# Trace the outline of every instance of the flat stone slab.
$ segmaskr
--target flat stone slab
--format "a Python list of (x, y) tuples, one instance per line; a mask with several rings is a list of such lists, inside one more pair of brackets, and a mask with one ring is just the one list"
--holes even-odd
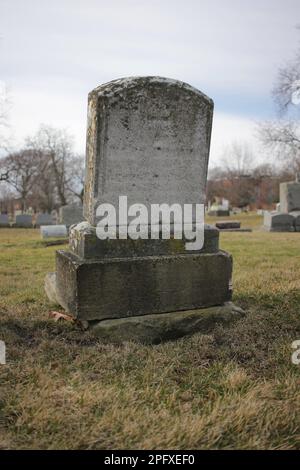
[[(148, 239), (143, 239), (133, 240), (129, 238), (125, 240), (118, 239), (114, 240), (110, 239), (104, 240), (99, 239), (96, 234), (96, 228), (92, 226), (87, 222), (83, 222), (75, 226), (71, 227), (69, 235), (70, 246), (70, 250), (79, 257), (85, 259), (96, 259), (111, 258), (134, 257), (157, 255), (185, 254), (187, 252), (185, 244), (188, 240), (184, 239), (180, 240), (172, 238), (169, 240), (160, 238), (156, 240)], [(213, 226), (206, 225), (204, 231), (204, 245), (202, 249), (192, 252), (217, 252), (219, 249), (219, 231)]]
[(90, 324), (90, 331), (101, 340), (116, 343), (122, 343), (126, 341), (132, 341), (144, 344), (158, 344), (165, 341), (174, 340), (187, 335), (191, 335), (199, 332), (205, 334), (210, 334), (217, 325), (227, 325), (243, 317), (245, 313), (242, 309), (236, 306), (232, 302), (228, 302), (220, 306), (216, 306), (194, 310), (155, 314), (125, 318), (106, 320)]
[(119, 258), (99, 260), (83, 260), (71, 253), (62, 250), (56, 252), (56, 287), (61, 306), (69, 313), (79, 320), (98, 320), (167, 312), (172, 311), (193, 309), (222, 304), (231, 299), (232, 256), (221, 250), (216, 253), (207, 253), (185, 254), (166, 256), (154, 256), (131, 258)]
[(240, 229), (241, 225), (241, 222), (239, 221), (230, 220), (228, 221), (220, 221), (215, 223), (215, 225), (218, 229), (222, 230), (223, 229)]
[(65, 225), (48, 225), (44, 226), (41, 226), (40, 229), (41, 236), (43, 239), (52, 238), (66, 238), (68, 233), (67, 228)]
[(230, 228), (226, 229), (220, 229), (221, 232), (250, 232), (254, 231), (250, 228)]

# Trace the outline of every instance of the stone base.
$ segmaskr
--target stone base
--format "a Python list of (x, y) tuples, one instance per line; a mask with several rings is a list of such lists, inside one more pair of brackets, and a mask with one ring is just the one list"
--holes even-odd
[(56, 279), (47, 277), (46, 282), (46, 291), (50, 293), (49, 298), (55, 298), (49, 286), (55, 284), (55, 297), (58, 302), (66, 311), (79, 320), (102, 320), (143, 315), (201, 308), (222, 304), (231, 299), (231, 287), (232, 257), (222, 250), (215, 253), (201, 253), (170, 256), (153, 256), (133, 258), (117, 258), (91, 261), (81, 259), (70, 252), (62, 251), (57, 251), (56, 266)]
[(121, 343), (125, 341), (132, 341), (144, 344), (158, 344), (162, 342), (176, 339), (199, 332), (205, 334), (209, 334), (218, 324), (227, 325), (245, 315), (244, 311), (230, 302), (220, 306), (211, 307), (202, 309), (174, 312), (148, 315), (125, 318), (105, 320), (98, 322), (92, 322), (90, 325), (90, 331), (102, 340), (114, 343)]
[[(151, 256), (170, 255), (186, 254), (187, 250), (185, 244), (189, 241), (184, 235), (182, 239), (175, 239), (172, 237), (169, 239), (162, 239), (161, 233), (159, 239), (151, 239), (150, 227), (149, 230), (149, 238), (133, 240), (131, 238), (123, 239), (114, 239), (100, 240), (96, 234), (96, 227), (91, 226), (87, 221), (70, 227), (69, 245), (72, 252), (81, 258), (95, 260), (95, 259), (126, 258)], [(215, 226), (204, 225), (204, 242), (203, 246), (200, 250), (192, 251), (192, 253), (214, 253), (219, 251), (219, 231)]]

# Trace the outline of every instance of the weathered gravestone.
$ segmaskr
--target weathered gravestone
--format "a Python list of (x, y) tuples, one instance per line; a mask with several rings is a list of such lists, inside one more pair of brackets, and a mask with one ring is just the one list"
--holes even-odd
[(35, 225), (37, 228), (43, 225), (46, 226), (52, 225), (53, 223), (52, 215), (48, 213), (41, 213), (37, 215)]
[(64, 206), (62, 206), (59, 211), (59, 215), (58, 220), (59, 224), (65, 225), (69, 228), (72, 225), (77, 224), (84, 220), (83, 213), (83, 207), (81, 204), (77, 204), (73, 203), (75, 204), (71, 204)]
[(0, 228), (5, 228), (10, 227), (10, 224), (9, 219), (7, 214), (0, 214)]
[(32, 228), (32, 216), (27, 214), (21, 214), (16, 216), (16, 220), (13, 226), (17, 228)]
[(96, 236), (97, 210), (100, 203), (111, 203), (117, 210), (119, 196), (127, 195), (128, 205), (138, 203), (150, 208), (150, 204), (187, 204), (204, 203), (213, 109), (213, 102), (199, 91), (184, 83), (159, 77), (137, 77), (117, 80), (98, 87), (89, 94), (84, 215), (87, 220), (70, 229), (70, 252), (58, 251), (56, 259), (56, 275), (49, 273), (45, 287), (51, 301), (55, 300), (77, 319), (90, 326), (99, 337), (115, 341), (130, 339), (150, 343), (175, 338), (198, 331), (209, 331), (216, 323), (229, 321), (242, 315), (242, 311), (230, 303), (231, 290), (232, 257), (219, 249), (217, 228), (206, 227), (203, 248), (187, 252), (184, 239), (115, 239), (101, 240)]

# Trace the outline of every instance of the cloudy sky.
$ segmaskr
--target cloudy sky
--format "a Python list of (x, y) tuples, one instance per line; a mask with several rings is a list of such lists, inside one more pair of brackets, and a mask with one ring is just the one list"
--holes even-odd
[(300, 32), (294, 27), (300, 23), (300, 0), (109, 0), (0, 0), (0, 78), (9, 88), (12, 101), (10, 121), (16, 144), (21, 142), (23, 137), (36, 131), (41, 122), (66, 128), (75, 136), (76, 151), (85, 152), (86, 104), (88, 92), (99, 84), (119, 77), (139, 75), (158, 75), (179, 79), (196, 87), (215, 100), (215, 109), (211, 155), (211, 167), (219, 162), (223, 147), (235, 140), (249, 142), (255, 147), (254, 129), (257, 121), (274, 117), (274, 109), (270, 92), (279, 66), (292, 57), (299, 44)]

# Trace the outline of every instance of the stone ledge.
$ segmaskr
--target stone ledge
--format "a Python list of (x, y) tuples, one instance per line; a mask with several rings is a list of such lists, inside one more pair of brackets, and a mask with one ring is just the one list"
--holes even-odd
[(176, 339), (199, 332), (205, 334), (211, 333), (218, 324), (226, 325), (245, 316), (245, 312), (230, 302), (223, 304), (224, 305), (200, 309), (175, 312), (155, 314), (115, 319), (104, 320), (97, 322), (91, 322), (89, 330), (96, 336), (102, 340), (114, 343), (121, 343), (125, 341), (132, 341), (144, 344), (158, 344), (162, 342)]
[[(151, 239), (150, 226), (149, 229), (149, 238), (133, 240), (129, 238), (125, 239), (105, 240), (100, 240), (96, 234), (96, 228), (85, 221), (71, 227), (70, 230), (69, 244), (71, 252), (83, 259), (89, 259), (94, 260), (96, 259), (152, 256), (185, 254), (190, 252), (186, 249), (185, 244), (189, 240), (184, 237), (181, 239), (162, 239), (160, 234), (160, 239)], [(219, 232), (218, 228), (208, 225), (204, 225), (204, 246), (199, 250), (192, 251), (192, 253), (215, 253), (219, 251)]]

